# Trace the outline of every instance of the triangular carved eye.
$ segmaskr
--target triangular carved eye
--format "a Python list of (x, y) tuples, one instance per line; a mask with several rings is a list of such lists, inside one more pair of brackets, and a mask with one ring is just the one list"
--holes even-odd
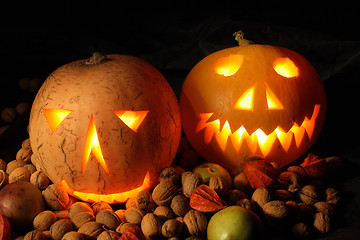
[(250, 87), (245, 93), (243, 93), (237, 101), (234, 106), (235, 109), (250, 110), (252, 109), (252, 103), (254, 88), (254, 86)]
[(73, 110), (55, 109), (43, 109), (43, 113), (53, 133), (56, 129), (61, 123), (72, 111)]
[(282, 104), (276, 96), (271, 90), (265, 82), (266, 93), (267, 103), (267, 105), (268, 109), (279, 110), (283, 109), (284, 108)]
[(143, 121), (149, 111), (134, 111), (116, 110), (112, 110), (113, 113), (116, 114), (119, 119), (131, 129), (135, 132), (137, 132), (137, 130), (140, 125)]

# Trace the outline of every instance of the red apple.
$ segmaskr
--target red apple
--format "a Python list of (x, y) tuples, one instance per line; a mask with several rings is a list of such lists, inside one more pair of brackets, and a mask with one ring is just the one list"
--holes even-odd
[(194, 168), (192, 172), (197, 173), (201, 175), (203, 179), (204, 183), (207, 183), (212, 176), (217, 176), (221, 178), (225, 181), (226, 186), (230, 189), (232, 185), (232, 179), (228, 171), (224, 168), (218, 164), (212, 163), (204, 163)]
[(6, 216), (9, 220), (13, 228), (24, 230), (32, 226), (33, 220), (38, 213), (45, 210), (45, 205), (43, 197), (39, 189), (34, 185), (29, 182), (21, 181), (6, 185), (0, 192), (0, 213)]
[(11, 236), (11, 226), (9, 222), (9, 221), (6, 216), (0, 214), (0, 240), (10, 240)]
[(243, 207), (237, 206), (231, 206), (221, 210), (213, 215), (210, 220), (208, 224), (207, 231), (207, 239), (210, 240), (263, 240), (263, 226), (261, 221), (259, 217), (253, 212)]

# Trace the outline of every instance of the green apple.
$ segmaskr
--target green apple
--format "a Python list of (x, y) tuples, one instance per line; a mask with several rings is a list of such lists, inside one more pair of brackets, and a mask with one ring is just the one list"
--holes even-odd
[(263, 239), (263, 226), (261, 221), (259, 217), (253, 212), (243, 207), (237, 206), (231, 206), (221, 210), (213, 215), (210, 220), (208, 224), (207, 231), (207, 239), (210, 240), (258, 240)]
[(218, 164), (212, 163), (204, 163), (198, 166), (193, 169), (193, 173), (197, 173), (201, 175), (203, 179), (204, 183), (207, 183), (212, 176), (217, 176), (221, 178), (225, 181), (226, 186), (229, 188), (231, 188), (232, 184), (232, 179), (228, 171), (223, 167)]

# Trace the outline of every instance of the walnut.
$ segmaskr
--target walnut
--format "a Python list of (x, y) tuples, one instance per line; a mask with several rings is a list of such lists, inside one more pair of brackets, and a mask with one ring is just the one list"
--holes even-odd
[(204, 234), (206, 232), (207, 226), (207, 220), (206, 215), (198, 211), (192, 209), (184, 216), (183, 220), (190, 235), (200, 236)]
[(336, 189), (332, 188), (328, 188), (325, 190), (326, 200), (327, 202), (333, 204), (333, 205), (337, 205), (339, 203), (340, 199), (340, 195), (338, 191)]
[(45, 240), (47, 239), (46, 235), (42, 232), (38, 230), (34, 230), (29, 232), (24, 236), (24, 240)]
[(157, 237), (161, 236), (161, 228), (162, 224), (160, 218), (154, 214), (152, 213), (147, 213), (143, 218), (141, 222), (141, 229), (146, 238), (149, 239), (157, 238)]
[(43, 190), (42, 194), (47, 204), (54, 210), (63, 210), (68, 206), (69, 200), (70, 200), (68, 195), (64, 188), (60, 185), (55, 184), (51, 184), (44, 190)]
[(102, 224), (97, 222), (88, 222), (84, 224), (78, 229), (78, 233), (81, 233), (85, 239), (93, 240), (97, 238), (97, 236), (101, 234), (104, 229)]
[(172, 182), (168, 181), (162, 181), (153, 189), (152, 196), (152, 197), (154, 201), (157, 205), (168, 205), (177, 192), (177, 188), (176, 187)]
[(9, 174), (9, 183), (13, 183), (19, 181), (29, 181), (30, 179), (30, 172), (27, 168), (23, 167), (19, 167), (15, 169)]
[(98, 235), (97, 240), (118, 240), (119, 238), (119, 234), (116, 232), (112, 230), (107, 230), (105, 231), (104, 231)]
[(124, 209), (119, 209), (115, 211), (115, 213), (119, 218), (121, 222), (125, 222), (126, 221), (125, 214), (126, 210)]
[(118, 227), (121, 221), (120, 220), (116, 213), (111, 210), (107, 209), (106, 209), (104, 210), (103, 210), (96, 215), (96, 222), (102, 223), (107, 229), (114, 230)]
[(278, 221), (283, 220), (286, 216), (287, 218), (288, 212), (287, 205), (282, 201), (276, 200), (266, 203), (263, 207), (263, 213), (265, 217), (269, 220)]
[(25, 139), (22, 143), (22, 148), (27, 149), (31, 149), (31, 145), (30, 138)]
[(335, 212), (333, 207), (332, 204), (331, 204), (327, 202), (318, 202), (313, 205), (316, 210), (316, 211), (320, 212), (325, 213), (330, 216), (333, 216)]
[(314, 215), (314, 220), (313, 225), (320, 233), (325, 235), (325, 234), (329, 233), (330, 229), (330, 217), (325, 213), (319, 212)]
[(74, 231), (71, 231), (67, 233), (63, 236), (62, 240), (82, 240), (84, 239), (82, 234), (79, 233)]
[(6, 173), (9, 174), (14, 170), (19, 167), (22, 167), (26, 165), (26, 162), (25, 162), (21, 160), (14, 160), (12, 161), (11, 161), (7, 164), (6, 169)]
[[(172, 219), (174, 216), (173, 212), (171, 208), (167, 206), (159, 206), (152, 212), (156, 215), (164, 222), (169, 219)], [(176, 196), (172, 199), (174, 200)]]
[(0, 170), (5, 171), (6, 171), (7, 163), (6, 161), (0, 158)]
[(1, 190), (4, 186), (8, 184), (9, 177), (7, 173), (2, 170), (0, 170), (0, 188)]
[(170, 206), (172, 210), (177, 216), (181, 216), (181, 217), (185, 216), (185, 215), (191, 208), (189, 202), (189, 198), (183, 195), (176, 195), (172, 200)]
[(113, 210), (111, 206), (109, 206), (111, 205), (105, 202), (96, 202), (92, 204), (91, 207), (93, 211), (95, 216), (101, 211), (107, 209), (111, 210), (111, 211)]
[(246, 193), (248, 193), (252, 191), (252, 188), (248, 180), (243, 172), (240, 173), (234, 177), (233, 182), (233, 187), (236, 189), (238, 189)]
[(291, 232), (293, 239), (309, 239), (311, 235), (311, 228), (306, 224), (302, 222), (298, 222), (300, 223), (297, 223), (292, 227)]
[(223, 179), (217, 176), (211, 176), (208, 183), (209, 187), (211, 188), (221, 197), (225, 196), (226, 192), (227, 194), (228, 187)]
[(133, 207), (131, 207), (125, 211), (125, 218), (127, 222), (136, 224), (140, 224), (142, 220), (143, 217), (145, 216), (146, 212), (140, 209)]
[(307, 204), (312, 205), (319, 201), (319, 197), (318, 195), (317, 188), (313, 185), (306, 185), (300, 190), (299, 195), (300, 198), (302, 202)]
[(54, 212), (47, 210), (41, 212), (36, 216), (35, 217), (33, 221), (33, 225), (34, 229), (41, 231), (45, 231), (50, 229), (51, 225), (57, 221), (57, 217)]
[(30, 163), (31, 159), (31, 155), (33, 154), (31, 148), (27, 149), (29, 148), (22, 148), (19, 150), (18, 151), (16, 155), (16, 160), (20, 160), (26, 162), (26, 163)]
[(80, 212), (80, 213), (73, 215), (71, 215), (70, 221), (72, 222), (76, 229), (78, 229), (84, 224), (88, 222), (95, 221), (95, 216), (90, 212)]
[(277, 184), (279, 188), (288, 190), (288, 191), (293, 193), (298, 191), (301, 187), (299, 178), (297, 174), (293, 172), (283, 172), (278, 176), (277, 183)]
[(76, 202), (70, 206), (69, 211), (68, 209), (69, 217), (71, 218), (77, 214), (81, 212), (89, 212), (93, 214), (93, 211), (89, 204), (84, 202)]
[(136, 195), (135, 200), (136, 198), (135, 204), (136, 202), (136, 207), (143, 210), (147, 212), (152, 212), (155, 208), (156, 207), (154, 202), (152, 198), (152, 196), (149, 192), (145, 191), (141, 191)]
[(71, 222), (69, 220), (65, 219), (62, 219), (58, 220), (50, 226), (50, 235), (52, 239), (57, 240), (61, 240), (64, 235), (68, 232), (72, 231), (73, 230), (73, 226)]
[(270, 200), (271, 199), (269, 190), (266, 188), (257, 188), (253, 193), (251, 199), (255, 204), (258, 209), (261, 210), (265, 204), (269, 202)]
[(168, 219), (162, 226), (162, 235), (167, 238), (177, 237), (181, 237), (180, 236), (183, 230), (183, 223), (176, 219)]
[(179, 186), (180, 184), (180, 174), (178, 170), (177, 170), (173, 167), (167, 167), (163, 169), (162, 169), (159, 176), (159, 180), (162, 181), (164, 180), (172, 182), (175, 186)]
[(196, 188), (202, 184), (203, 183), (203, 179), (200, 174), (196, 173), (188, 172), (184, 172), (181, 176), (182, 185), (182, 189), (185, 196), (190, 197), (195, 188)]
[(36, 186), (41, 190), (47, 188), (50, 182), (50, 180), (47, 176), (43, 171), (35, 171), (30, 177), (30, 182)]
[(137, 224), (125, 222), (123, 222), (117, 227), (116, 232), (122, 234), (128, 227), (132, 227), (137, 229), (141, 231), (139, 226)]

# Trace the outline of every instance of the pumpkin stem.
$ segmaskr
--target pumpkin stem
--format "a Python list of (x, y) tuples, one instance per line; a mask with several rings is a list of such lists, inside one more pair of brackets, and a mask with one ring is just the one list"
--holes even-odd
[(90, 58), (86, 61), (86, 65), (93, 66), (93, 65), (97, 65), (105, 61), (106, 59), (107, 61), (107, 56), (99, 52), (94, 52)]
[(250, 40), (245, 39), (244, 37), (245, 33), (241, 30), (237, 31), (232, 35), (234, 36), (236, 41), (238, 42), (239, 46), (244, 46), (252, 44), (254, 44), (254, 42)]

